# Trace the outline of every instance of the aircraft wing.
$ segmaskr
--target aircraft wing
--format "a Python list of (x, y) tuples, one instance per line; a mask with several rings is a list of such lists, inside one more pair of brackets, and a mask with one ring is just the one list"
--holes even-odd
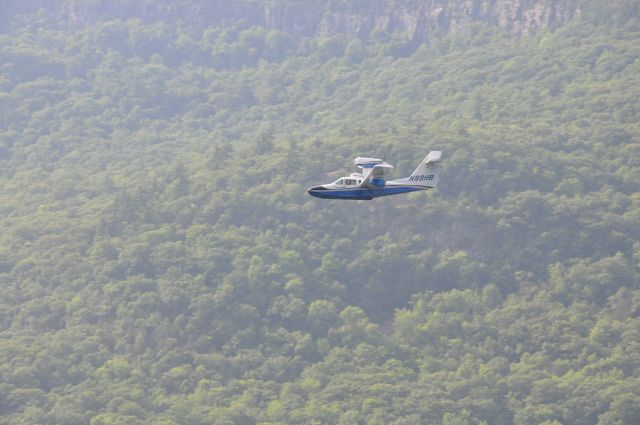
[(385, 171), (389, 170), (394, 167), (385, 163), (377, 164), (373, 166), (368, 174), (364, 179), (361, 185), (363, 187), (375, 187), (384, 186), (385, 178), (384, 179)]

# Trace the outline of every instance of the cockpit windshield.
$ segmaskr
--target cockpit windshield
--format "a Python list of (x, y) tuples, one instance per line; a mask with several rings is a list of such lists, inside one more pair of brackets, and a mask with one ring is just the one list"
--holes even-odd
[(342, 178), (338, 180), (333, 183), (334, 184), (340, 186), (342, 186), (344, 183), (344, 179)]

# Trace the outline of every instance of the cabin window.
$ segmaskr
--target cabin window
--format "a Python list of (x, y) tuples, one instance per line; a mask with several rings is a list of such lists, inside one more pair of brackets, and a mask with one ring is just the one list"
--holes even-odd
[(356, 180), (348, 179), (346, 180), (345, 181), (347, 186), (354, 185), (356, 184), (355, 181)]
[(339, 185), (339, 186), (343, 185), (343, 179), (340, 179), (334, 182), (335, 185)]

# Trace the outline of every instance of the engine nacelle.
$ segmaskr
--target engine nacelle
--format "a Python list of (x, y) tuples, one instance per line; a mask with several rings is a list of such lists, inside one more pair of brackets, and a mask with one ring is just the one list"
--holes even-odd
[(381, 159), (365, 157), (357, 157), (354, 161), (354, 165), (355, 165), (362, 168), (372, 168), (376, 165), (382, 164), (383, 162)]

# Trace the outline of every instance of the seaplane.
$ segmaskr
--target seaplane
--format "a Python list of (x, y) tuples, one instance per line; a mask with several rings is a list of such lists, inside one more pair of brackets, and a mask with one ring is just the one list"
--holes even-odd
[(334, 182), (308, 188), (308, 193), (314, 197), (330, 199), (355, 200), (371, 200), (377, 197), (393, 195), (435, 188), (438, 182), (442, 151), (431, 151), (409, 177), (396, 180), (386, 180), (385, 176), (394, 167), (380, 159), (365, 157), (358, 157), (354, 159), (354, 165), (360, 169), (360, 173), (352, 173), (347, 177), (342, 177)]

